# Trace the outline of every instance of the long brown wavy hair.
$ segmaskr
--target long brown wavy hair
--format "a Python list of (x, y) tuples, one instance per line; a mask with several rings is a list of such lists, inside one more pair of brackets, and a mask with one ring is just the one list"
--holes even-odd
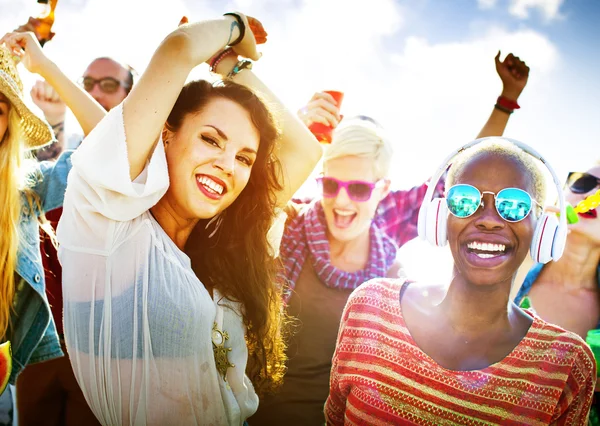
[(249, 88), (229, 81), (212, 84), (199, 79), (185, 85), (167, 120), (166, 127), (175, 133), (188, 115), (199, 112), (213, 98), (224, 98), (235, 102), (246, 110), (260, 135), (259, 147), (248, 183), (235, 201), (221, 215), (221, 222), (216, 233), (210, 237), (215, 229), (213, 223), (207, 227), (209, 220), (199, 220), (186, 245), (185, 251), (190, 256), (195, 273), (206, 287), (216, 289), (228, 299), (241, 303), (243, 320), (247, 330), (246, 337), (249, 355), (247, 373), (258, 393), (272, 392), (282, 382), (285, 371), (285, 347), (283, 335), (284, 311), (282, 304), (281, 289), (276, 282), (277, 265), (272, 255), (273, 249), (268, 242), (267, 235), (274, 219), (276, 207), (276, 192), (281, 190), (281, 166), (274, 154), (275, 147), (280, 135), (272, 113), (263, 100)]

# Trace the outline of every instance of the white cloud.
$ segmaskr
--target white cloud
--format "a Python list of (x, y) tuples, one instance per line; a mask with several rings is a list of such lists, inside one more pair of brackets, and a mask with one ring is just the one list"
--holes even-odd
[(561, 17), (560, 12), (560, 7), (564, 0), (511, 0), (509, 11), (511, 14), (521, 19), (527, 19), (529, 16), (529, 9), (538, 9), (546, 20), (550, 21)]
[[(420, 37), (402, 34), (406, 10), (393, 0), (370, 0), (368, 4), (358, 0), (242, 0), (222, 6), (215, 1), (174, 0), (166, 7), (162, 0), (61, 0), (57, 9), (56, 37), (44, 50), (75, 80), (92, 58), (111, 54), (123, 59), (142, 72), (159, 42), (177, 23), (184, 13), (193, 20), (219, 16), (224, 10), (242, 10), (261, 19), (269, 33), (269, 42), (261, 47), (265, 55), (255, 66), (256, 72), (291, 109), (298, 109), (316, 90), (339, 89), (346, 93), (343, 108), (344, 115), (362, 114), (371, 115), (384, 124), (397, 143), (394, 178), (399, 186), (410, 186), (426, 178), (449, 149), (474, 137), (490, 113), (501, 86), (495, 72), (493, 58), (499, 48), (504, 55), (512, 51), (524, 59), (532, 68), (530, 82), (521, 99), (522, 109), (514, 113), (508, 128), (509, 135), (539, 147), (551, 160), (568, 164), (576, 159), (598, 157), (589, 135), (600, 134), (600, 125), (585, 117), (600, 116), (598, 83), (562, 78), (564, 71), (560, 53), (546, 35), (525, 28), (511, 32), (499, 26), (475, 26), (468, 38), (433, 43), (436, 33), (422, 33)], [(10, 30), (29, 16), (26, 7), (36, 4), (30, 0), (10, 0), (11, 6), (0, 17), (0, 29)], [(206, 76), (206, 67), (200, 67), (192, 74), (196, 77)], [(564, 153), (563, 140), (571, 140), (572, 150)], [(30, 85), (34, 78), (26, 77)]]
[(495, 7), (497, 3), (497, 0), (477, 0), (478, 6), (481, 9), (491, 9)]
[[(44, 48), (48, 54), (75, 80), (92, 58), (111, 54), (123, 59), (142, 72), (159, 42), (177, 23), (184, 13), (194, 20), (218, 16), (226, 10), (241, 10), (262, 19), (270, 39), (261, 49), (265, 55), (254, 67), (256, 72), (291, 109), (298, 109), (318, 90), (339, 89), (346, 93), (342, 110), (345, 115), (370, 114), (384, 125), (395, 142), (396, 150), (392, 177), (397, 187), (406, 187), (421, 183), (431, 174), (450, 150), (474, 138), (486, 120), (501, 89), (494, 67), (494, 57), (499, 48), (505, 55), (511, 51), (526, 60), (531, 69), (530, 82), (520, 100), (522, 108), (512, 115), (506, 135), (534, 146), (562, 173), (598, 157), (597, 142), (600, 131), (600, 121), (593, 118), (600, 116), (600, 87), (597, 81), (572, 78), (581, 65), (575, 62), (563, 64), (561, 53), (547, 35), (525, 28), (511, 32), (500, 26), (472, 25), (470, 37), (459, 39), (446, 38), (438, 43), (435, 28), (418, 36), (402, 34), (406, 10), (393, 0), (256, 0), (240, 0), (226, 4), (215, 1), (171, 0), (168, 4), (161, 0), (61, 0), (58, 7), (55, 39)], [(33, 0), (1, 0), (0, 30), (8, 31), (28, 18)], [(526, 1), (511, 0), (516, 12), (525, 16), (534, 8), (550, 17), (558, 16), (560, 0)], [(198, 67), (193, 76), (206, 76), (206, 67)], [(33, 77), (25, 77), (26, 82), (33, 83)]]

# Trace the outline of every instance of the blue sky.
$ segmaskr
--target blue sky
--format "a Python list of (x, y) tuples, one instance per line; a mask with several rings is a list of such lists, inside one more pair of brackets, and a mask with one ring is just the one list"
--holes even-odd
[[(600, 20), (600, 2), (596, 0), (239, 0), (232, 1), (168, 0), (59, 0), (55, 27), (56, 37), (45, 49), (50, 57), (75, 80), (94, 57), (110, 55), (123, 59), (142, 72), (159, 41), (177, 24), (183, 14), (194, 20), (216, 17), (226, 11), (239, 10), (261, 19), (269, 33), (269, 41), (262, 48), (264, 56), (254, 67), (255, 72), (274, 90), (288, 107), (297, 110), (318, 90), (342, 90), (346, 94), (342, 110), (345, 115), (363, 114), (372, 116), (385, 126), (396, 150), (392, 178), (396, 187), (410, 187), (426, 180), (448, 152), (474, 138), (490, 113), (501, 88), (494, 66), (494, 56), (500, 48), (505, 55), (511, 51), (526, 61), (531, 68), (530, 81), (520, 100), (521, 109), (513, 114), (506, 135), (531, 145), (543, 154), (563, 177), (569, 170), (583, 170), (600, 159), (600, 30), (595, 26)], [(447, 252), (434, 252), (415, 241), (403, 250), (405, 264), (417, 266), (412, 271), (445, 271), (449, 266)], [(36, 10), (35, 0), (0, 0), (0, 32), (10, 31)], [(205, 65), (192, 72), (191, 78), (209, 77)], [(423, 260), (444, 265), (437, 268), (417, 268)], [(25, 85), (32, 85), (36, 77), (24, 74)], [(78, 129), (72, 117), (67, 123), (72, 132)]]
[[(474, 137), (488, 115), (501, 87), (493, 67), (493, 57), (499, 48), (504, 55), (512, 50), (532, 67), (530, 82), (521, 99), (522, 109), (513, 115), (506, 134), (535, 146), (564, 174), (571, 169), (584, 167), (590, 158), (598, 158), (598, 136), (600, 132), (600, 83), (598, 77), (600, 32), (593, 24), (600, 21), (600, 2), (593, 0), (368, 0), (257, 0), (215, 1), (172, 0), (167, 3), (161, 0), (59, 0), (55, 29), (57, 36), (47, 47), (48, 54), (75, 80), (94, 56), (115, 55), (143, 70), (155, 46), (185, 13), (193, 20), (217, 16), (225, 10), (240, 10), (259, 17), (269, 32), (269, 41), (263, 48), (264, 57), (254, 68), (290, 108), (297, 109), (317, 90), (338, 89), (345, 91), (344, 114), (371, 114), (386, 126), (397, 147), (395, 178), (396, 186), (409, 186), (428, 176), (448, 150)], [(36, 5), (35, 0), (0, 0), (0, 31), (6, 31), (27, 18)], [(194, 77), (207, 77), (205, 68), (200, 66)], [(30, 85), (34, 78), (24, 78)]]
[[(600, 19), (600, 2), (596, 0), (239, 0), (230, 1), (168, 0), (59, 0), (55, 27), (56, 37), (44, 50), (72, 79), (77, 79), (91, 60), (99, 56), (117, 56), (142, 71), (159, 42), (177, 23), (183, 14), (194, 20), (216, 17), (226, 11), (238, 10), (262, 19), (270, 39), (262, 48), (263, 56), (253, 69), (279, 96), (288, 107), (297, 110), (318, 90), (342, 90), (346, 94), (342, 110), (345, 115), (363, 114), (372, 116), (385, 126), (396, 150), (391, 176), (398, 189), (419, 184), (428, 178), (448, 152), (474, 138), (489, 115), (501, 88), (494, 66), (494, 56), (500, 48), (505, 55), (511, 51), (526, 61), (531, 68), (530, 81), (520, 100), (521, 109), (513, 114), (506, 135), (531, 145), (543, 154), (563, 177), (568, 171), (585, 169), (600, 158), (600, 31), (596, 26)], [(404, 247), (402, 257), (416, 279), (424, 271), (442, 272), (449, 268), (447, 252), (433, 250), (416, 241)], [(0, 32), (9, 31), (25, 20), (36, 8), (35, 0), (0, 0)], [(209, 77), (205, 65), (192, 72), (191, 78)], [(33, 84), (35, 77), (24, 74), (25, 85)], [(423, 262), (439, 264), (437, 268), (419, 267)], [(78, 129), (72, 117), (67, 124), (73, 132)]]

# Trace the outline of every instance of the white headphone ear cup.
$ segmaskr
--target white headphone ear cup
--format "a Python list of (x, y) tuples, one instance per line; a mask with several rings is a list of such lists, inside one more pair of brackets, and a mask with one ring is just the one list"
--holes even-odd
[(557, 262), (563, 255), (565, 249), (568, 231), (566, 227), (560, 227), (560, 221), (557, 221), (558, 223), (553, 245), (552, 250), (552, 259)]
[(426, 238), (432, 245), (442, 247), (447, 244), (447, 220), (448, 212), (445, 198), (437, 198), (432, 200), (427, 210), (426, 227)]
[(530, 251), (531, 256), (535, 262), (547, 264), (553, 258), (552, 254), (555, 241), (556, 234), (558, 227), (558, 220), (556, 216), (552, 214), (543, 214), (538, 221), (531, 244)]

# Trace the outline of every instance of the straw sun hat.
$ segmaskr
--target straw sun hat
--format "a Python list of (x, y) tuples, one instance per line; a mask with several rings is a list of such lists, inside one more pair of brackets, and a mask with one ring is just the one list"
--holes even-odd
[(23, 89), (23, 85), (18, 73), (15, 61), (7, 48), (0, 46), (0, 91), (9, 101), (21, 119), (22, 135), (26, 148), (31, 149), (37, 149), (54, 142), (54, 135), (50, 127), (47, 122), (36, 115), (27, 107), (24, 101)]

